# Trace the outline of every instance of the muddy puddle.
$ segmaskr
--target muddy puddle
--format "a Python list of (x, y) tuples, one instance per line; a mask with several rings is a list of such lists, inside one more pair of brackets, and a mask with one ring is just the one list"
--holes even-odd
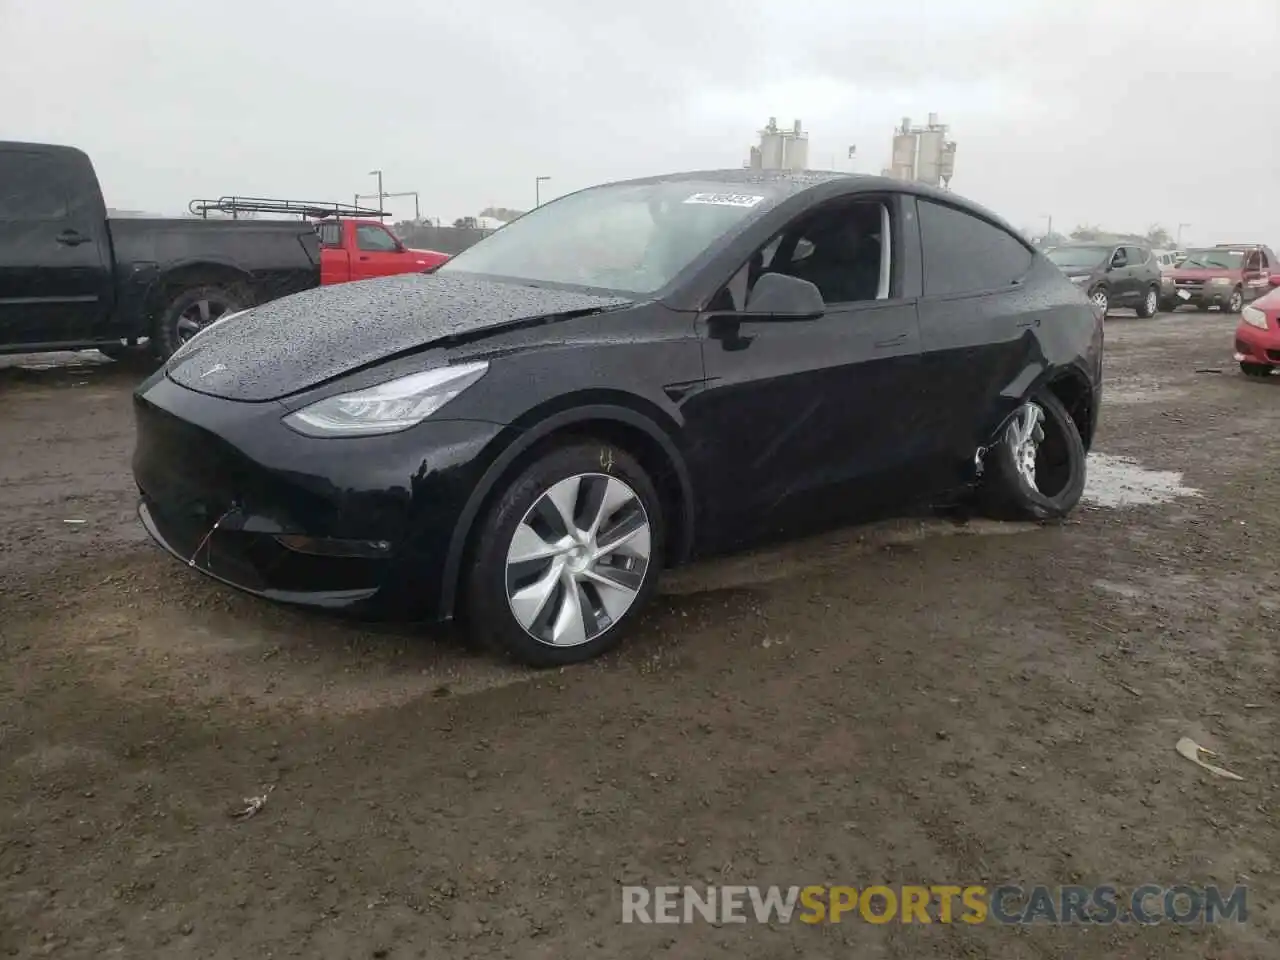
[(1182, 472), (1148, 469), (1134, 459), (1101, 453), (1090, 453), (1088, 460), (1087, 480), (1083, 499), (1086, 503), (1106, 507), (1127, 507), (1162, 504), (1183, 498), (1200, 497), (1200, 491), (1184, 485)]

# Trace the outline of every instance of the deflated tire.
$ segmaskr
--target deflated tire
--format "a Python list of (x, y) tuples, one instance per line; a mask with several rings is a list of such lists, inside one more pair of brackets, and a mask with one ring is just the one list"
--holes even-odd
[(1003, 431), (999, 441), (988, 451), (984, 460), (983, 497), (990, 513), (1001, 519), (1022, 520), (1049, 520), (1063, 518), (1077, 505), (1083, 493), (1086, 474), (1086, 452), (1076, 424), (1058, 398), (1050, 392), (1045, 391), (1032, 397), (1017, 410)]

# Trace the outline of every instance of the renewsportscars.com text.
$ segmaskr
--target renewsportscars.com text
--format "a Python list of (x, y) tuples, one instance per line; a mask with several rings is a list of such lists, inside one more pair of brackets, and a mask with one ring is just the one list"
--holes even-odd
[(670, 924), (689, 923), (838, 923), (848, 921), (872, 923), (1057, 924), (1210, 924), (1247, 921), (1247, 887), (1237, 886), (1227, 891), (1215, 886), (1145, 884), (1126, 889), (1110, 885), (1092, 887), (1006, 884), (992, 887), (972, 885), (835, 886), (671, 886), (622, 888), (622, 923)]

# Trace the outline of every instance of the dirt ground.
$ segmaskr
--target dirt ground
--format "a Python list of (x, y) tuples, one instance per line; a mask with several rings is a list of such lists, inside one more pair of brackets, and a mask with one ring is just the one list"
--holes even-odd
[[(467, 653), (448, 632), (356, 628), (270, 606), (209, 581), (149, 545), (134, 518), (129, 393), (139, 373), (89, 359), (7, 358), (0, 377), (0, 956), (328, 957), (891, 958), (1274, 958), (1280, 931), (1280, 757), (1276, 750), (1280, 380), (1247, 381), (1230, 360), (1233, 318), (1183, 313), (1147, 321), (1117, 315), (1108, 322), (1107, 389), (1088, 502), (1060, 527), (900, 521), (692, 568), (672, 578), (636, 637), (602, 663), (537, 675)], [(1000, 884), (1248, 884), (1248, 922), (1214, 927), (881, 925), (622, 925), (620, 884)], [(1130, 457), (1170, 488), (1163, 503), (1109, 505), (1133, 468)], [(1213, 749), (1242, 782), (1214, 778), (1174, 752), (1183, 735)], [(230, 807), (270, 789), (265, 809), (245, 823), (228, 818)]]

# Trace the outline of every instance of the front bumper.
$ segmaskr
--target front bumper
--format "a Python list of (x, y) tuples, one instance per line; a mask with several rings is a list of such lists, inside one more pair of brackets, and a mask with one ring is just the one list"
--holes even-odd
[(1269, 328), (1265, 330), (1243, 322), (1239, 323), (1235, 335), (1235, 348), (1234, 359), (1238, 362), (1253, 363), (1263, 365), (1280, 366), (1280, 329), (1276, 328), (1275, 321), (1270, 321)]
[(198, 394), (159, 375), (141, 387), (134, 398), (137, 438), (132, 467), (140, 495), (139, 518), (153, 539), (176, 558), (220, 581), (268, 599), (380, 618), (428, 618), (437, 614), (447, 552), (460, 512), (492, 456), (491, 444), (504, 428), (475, 421), (429, 421), (403, 433), (367, 438), (316, 439), (299, 436), (280, 422), (287, 410), (279, 403), (241, 403)]
[(1165, 278), (1161, 282), (1161, 291), (1160, 295), (1162, 302), (1172, 306), (1186, 305), (1210, 307), (1215, 306), (1224, 307), (1228, 305), (1234, 288), (1232, 284), (1189, 284), (1177, 285), (1171, 279)]

